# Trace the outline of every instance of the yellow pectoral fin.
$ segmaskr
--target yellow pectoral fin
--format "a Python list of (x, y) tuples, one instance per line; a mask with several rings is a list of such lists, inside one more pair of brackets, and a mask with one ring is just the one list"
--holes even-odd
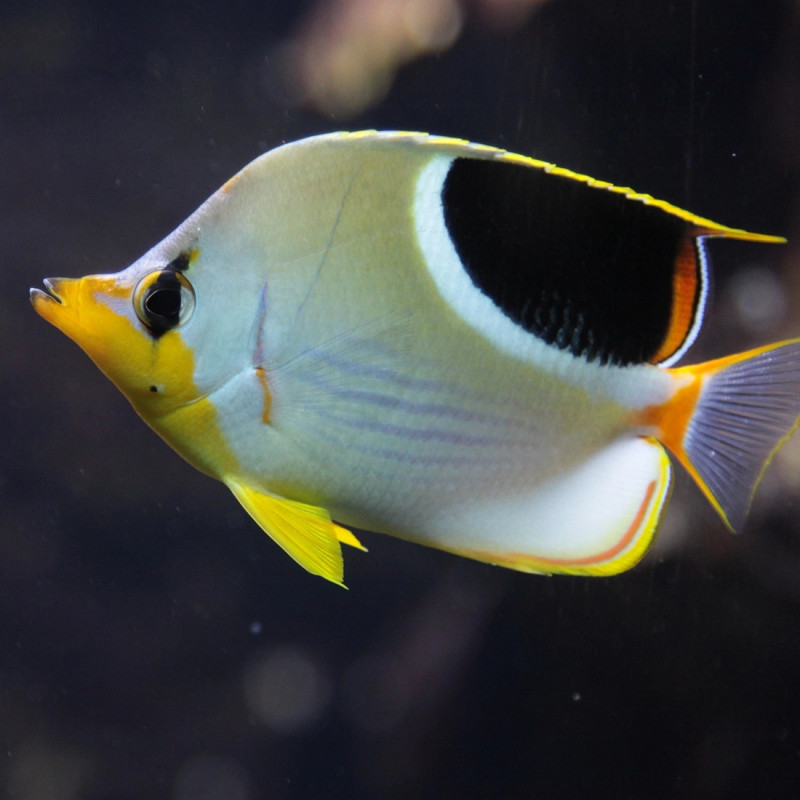
[(319, 575), (343, 587), (343, 563), (340, 542), (361, 549), (365, 549), (350, 531), (335, 524), (325, 509), (315, 506), (274, 496), (241, 484), (233, 479), (225, 479), (226, 484), (248, 513), (269, 536), (305, 569), (313, 574)]

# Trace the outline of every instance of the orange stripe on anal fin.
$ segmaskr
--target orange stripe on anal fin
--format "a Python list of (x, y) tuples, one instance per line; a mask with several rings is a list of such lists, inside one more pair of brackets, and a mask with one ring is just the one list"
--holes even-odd
[[(655, 526), (652, 511), (659, 483), (654, 480), (649, 483), (634, 517), (617, 541), (604, 550), (582, 557), (552, 557), (531, 555), (523, 553), (508, 553), (458, 548), (442, 548), (459, 555), (465, 556), (484, 562), (521, 571), (542, 574), (563, 574), (605, 576), (617, 574), (631, 568), (643, 557), (651, 542), (652, 533)], [(660, 509), (662, 504), (656, 501), (655, 510)], [(641, 537), (642, 532), (651, 534)]]
[(529, 560), (534, 563), (549, 567), (551, 571), (582, 571), (581, 568), (590, 568), (595, 565), (599, 566), (612, 562), (631, 545), (636, 535), (641, 529), (655, 492), (657, 485), (657, 481), (651, 481), (648, 485), (643, 499), (634, 518), (623, 535), (616, 543), (605, 550), (582, 558), (530, 558), (522, 554), (515, 554), (510, 557), (515, 563), (524, 563)]
[(660, 363), (671, 357), (683, 346), (693, 329), (696, 316), (699, 311), (699, 295), (702, 290), (702, 264), (695, 232), (691, 232), (683, 239), (675, 259), (672, 291), (673, 297), (669, 326), (661, 346), (652, 359), (652, 363)]

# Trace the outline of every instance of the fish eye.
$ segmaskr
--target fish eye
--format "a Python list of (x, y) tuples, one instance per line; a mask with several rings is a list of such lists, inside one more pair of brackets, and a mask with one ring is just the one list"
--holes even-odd
[(185, 323), (191, 316), (195, 307), (195, 295), (191, 283), (179, 272), (173, 269), (163, 269), (146, 275), (135, 288), (133, 299), (136, 313), (142, 323), (155, 335), (160, 335)]

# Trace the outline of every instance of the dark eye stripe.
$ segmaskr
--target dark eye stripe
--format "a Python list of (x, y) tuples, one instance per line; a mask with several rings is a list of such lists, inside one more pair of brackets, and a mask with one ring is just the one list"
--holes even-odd
[(189, 268), (191, 259), (192, 251), (187, 250), (183, 251), (168, 264), (164, 269), (174, 271), (185, 272)]

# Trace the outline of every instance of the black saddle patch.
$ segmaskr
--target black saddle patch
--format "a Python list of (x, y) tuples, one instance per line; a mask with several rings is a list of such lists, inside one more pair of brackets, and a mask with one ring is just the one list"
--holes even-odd
[[(653, 360), (668, 335), (673, 308), (673, 281), (677, 260), (692, 232), (690, 223), (659, 208), (566, 176), (550, 174), (543, 169), (496, 160), (456, 158), (444, 183), (442, 198), (445, 222), (456, 249), (472, 282), (512, 320), (544, 341), (591, 361), (627, 365)], [(702, 277), (696, 248), (695, 263), (698, 272), (696, 306)]]

